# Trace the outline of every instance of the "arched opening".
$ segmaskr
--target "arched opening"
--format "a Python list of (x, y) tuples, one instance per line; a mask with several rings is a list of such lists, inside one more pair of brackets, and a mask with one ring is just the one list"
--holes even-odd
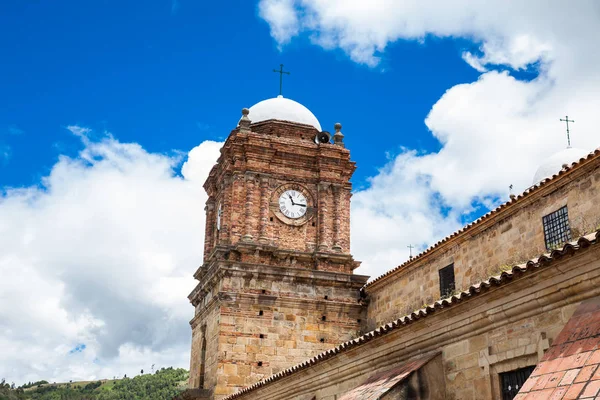
[(204, 390), (205, 386), (205, 380), (206, 358), (206, 325), (202, 329), (202, 339), (200, 357), (199, 381), (199, 388)]

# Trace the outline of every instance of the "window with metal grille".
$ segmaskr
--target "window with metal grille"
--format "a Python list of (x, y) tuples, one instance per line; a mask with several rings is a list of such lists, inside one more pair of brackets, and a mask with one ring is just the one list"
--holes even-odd
[(442, 298), (447, 297), (451, 295), (455, 289), (454, 263), (447, 266), (439, 270), (440, 294)]
[(547, 249), (550, 249), (557, 245), (560, 245), (571, 240), (571, 231), (569, 225), (567, 205), (543, 217), (543, 225), (546, 245)]
[(531, 374), (535, 368), (534, 366), (531, 366), (508, 372), (502, 373), (501, 372), (500, 376), (502, 395), (502, 400), (510, 400), (514, 399), (522, 386)]

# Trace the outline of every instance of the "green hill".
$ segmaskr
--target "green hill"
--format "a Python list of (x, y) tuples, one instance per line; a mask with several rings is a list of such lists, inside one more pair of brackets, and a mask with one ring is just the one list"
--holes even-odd
[(116, 380), (106, 380), (87, 382), (77, 382), (58, 384), (48, 384), (43, 381), (13, 389), (7, 384), (3, 383), (0, 389), (0, 400), (126, 400), (169, 400), (186, 388), (188, 376), (188, 370), (170, 368), (158, 370), (153, 374), (140, 375), (133, 378), (127, 378)]

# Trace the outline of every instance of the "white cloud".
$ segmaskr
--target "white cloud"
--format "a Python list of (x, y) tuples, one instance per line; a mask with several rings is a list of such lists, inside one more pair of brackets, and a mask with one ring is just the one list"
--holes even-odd
[[(265, 17), (278, 44), (283, 45), (299, 35), (306, 35), (316, 44), (328, 49), (341, 48), (354, 62), (376, 66), (389, 44), (398, 40), (426, 41), (428, 36), (468, 39), (480, 48), (477, 53), (465, 52), (460, 56), (482, 75), (474, 82), (451, 87), (433, 106), (424, 123), (443, 146), (437, 153), (419, 154), (410, 150), (403, 151), (371, 181), (371, 187), (355, 194), (352, 212), (352, 233), (353, 253), (364, 264), (357, 272), (378, 275), (405, 260), (408, 255), (407, 244), (419, 244), (422, 249), (463, 224), (463, 219), (477, 207), (490, 206), (507, 197), (509, 184), (513, 184), (517, 191), (529, 187), (537, 165), (548, 155), (566, 146), (565, 130), (558, 120), (567, 113), (576, 120), (573, 130), (573, 146), (589, 150), (600, 146), (599, 125), (600, 60), (597, 39), (600, 34), (600, 4), (595, 1), (578, 1), (569, 5), (569, 14), (565, 15), (560, 1), (499, 1), (474, 2), (466, 0), (424, 2), (417, 0), (304, 0), (290, 1), (262, 0), (259, 5), (266, 16), (270, 8), (285, 7), (287, 20), (295, 20), (296, 30), (284, 30), (279, 20)], [(519, 80), (507, 72), (499, 72), (499, 66), (508, 71), (537, 69), (538, 75), (534, 80)]]
[(10, 125), (7, 130), (7, 132), (11, 135), (19, 135), (24, 134), (24, 131), (15, 125)]
[(12, 155), (12, 149), (9, 145), (0, 143), (0, 162), (4, 163), (4, 164), (8, 162)]
[[(440, 37), (463, 37), (482, 42), (491, 63), (503, 63), (518, 68), (538, 59), (539, 54), (553, 51), (552, 42), (565, 36), (576, 39), (577, 33), (571, 28), (596, 22), (598, 7), (593, 1), (581, 1), (571, 7), (568, 19), (561, 11), (562, 2), (556, 0), (549, 2), (540, 0), (527, 2), (505, 1), (474, 2), (467, 0), (442, 1), (430, 1), (426, 4), (418, 0), (373, 0), (368, 2), (357, 0), (262, 0), (259, 4), (260, 15), (270, 24), (272, 35), (279, 44), (285, 44), (301, 32), (306, 32), (318, 43), (328, 43), (327, 47), (336, 46), (347, 52), (355, 61), (372, 65), (378, 62), (377, 53), (383, 52), (389, 43), (400, 39), (421, 40), (430, 34)], [(294, 29), (284, 29), (293, 21)]]
[(424, 181), (427, 177), (412, 170), (419, 159), (418, 153), (411, 151), (404, 151), (382, 169), (369, 182), (369, 188), (354, 193), (351, 212), (352, 250), (356, 258), (364, 263), (355, 273), (375, 276), (404, 261), (409, 253), (408, 245), (421, 247), (432, 239), (459, 227), (454, 214), (446, 215), (442, 213), (440, 199), (434, 196), (429, 184)]
[(172, 0), (171, 3), (171, 14), (174, 15), (178, 12), (180, 8), (180, 4), (178, 0)]
[(294, 0), (264, 0), (259, 3), (259, 15), (270, 24), (271, 30), (271, 34), (277, 41), (281, 45), (288, 43), (292, 36), (297, 35), (299, 31), (298, 20), (294, 6)]
[[(565, 18), (560, 2), (440, 1), (423, 6), (423, 1), (262, 0), (258, 12), (270, 24), (272, 35), (281, 46), (304, 32), (316, 43), (327, 48), (342, 48), (354, 61), (375, 66), (390, 42), (401, 39), (422, 40), (428, 36), (469, 38), (481, 46), (479, 54), (465, 53), (462, 58), (482, 73), (477, 81), (452, 87), (433, 105), (425, 123), (442, 145), (440, 152), (425, 154), (405, 148), (371, 179), (369, 187), (354, 194), (352, 210), (352, 243), (354, 256), (365, 263), (357, 272), (377, 275), (407, 259), (409, 243), (423, 247), (462, 225), (462, 219), (476, 207), (493, 204), (506, 196), (511, 183), (517, 190), (527, 188), (542, 157), (565, 146), (564, 129), (557, 120), (567, 113), (577, 121), (573, 128), (573, 146), (590, 149), (600, 145), (597, 128), (600, 124), (599, 102), (600, 74), (596, 38), (600, 33), (598, 2), (584, 0), (571, 4), (569, 18)], [(61, 157), (41, 186), (8, 190), (0, 197), (0, 341), (0, 377), (24, 381), (41, 379), (58, 380), (108, 377), (125, 374), (132, 375), (152, 364), (188, 366), (191, 308), (185, 297), (194, 284), (190, 275), (201, 260), (205, 194), (201, 184), (218, 155), (219, 143), (205, 142), (191, 150), (179, 176), (173, 174), (181, 157), (149, 153), (137, 144), (126, 144), (109, 137), (97, 141), (89, 140), (90, 131), (75, 126), (68, 128), (82, 139), (84, 148), (76, 158)], [(498, 64), (514, 69), (524, 69), (536, 62), (541, 74), (534, 80), (524, 82), (496, 69)], [(87, 345), (84, 351), (69, 353), (80, 344)]]
[[(207, 172), (217, 159), (221, 144), (207, 141), (191, 150), (179, 176), (174, 174), (181, 157), (149, 153), (136, 144), (120, 142), (109, 136), (97, 141), (89, 140), (89, 129), (74, 126), (67, 128), (82, 139), (84, 147), (77, 157), (62, 156), (40, 186), (6, 190), (0, 198), (0, 272), (0, 376), (19, 381), (89, 379), (136, 374), (142, 368), (149, 369), (151, 365), (188, 367), (190, 332), (188, 322), (194, 313), (186, 298), (195, 283), (191, 275), (201, 261), (204, 219), (203, 204), (206, 198), (202, 185)], [(82, 351), (70, 352), (81, 344), (87, 347)]]

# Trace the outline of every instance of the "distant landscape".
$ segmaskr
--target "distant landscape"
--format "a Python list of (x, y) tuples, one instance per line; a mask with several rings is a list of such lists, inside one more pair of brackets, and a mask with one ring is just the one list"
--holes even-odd
[(30, 383), (17, 387), (1, 379), (0, 383), (0, 400), (19, 400), (24, 399), (47, 400), (165, 400), (170, 399), (187, 388), (188, 371), (180, 368), (176, 369), (171, 367), (160, 369), (153, 373), (141, 374), (132, 378), (126, 377), (119, 379), (111, 380), (85, 381), (62, 383), (50, 383), (44, 380)]

